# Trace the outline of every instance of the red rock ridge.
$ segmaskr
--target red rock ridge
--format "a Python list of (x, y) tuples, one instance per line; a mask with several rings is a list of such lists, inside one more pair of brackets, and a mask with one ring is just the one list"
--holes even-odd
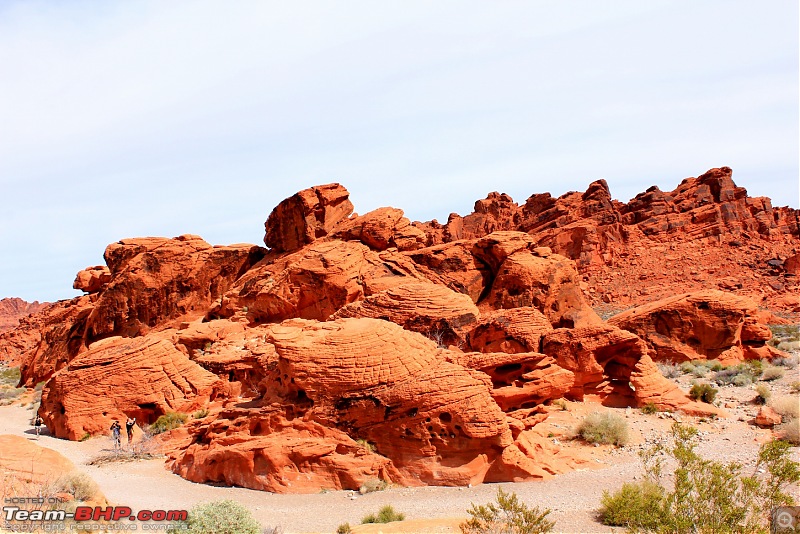
[(36, 301), (30, 303), (18, 298), (4, 298), (0, 300), (0, 333), (12, 330), (18, 326), (20, 319), (37, 312), (47, 304)]

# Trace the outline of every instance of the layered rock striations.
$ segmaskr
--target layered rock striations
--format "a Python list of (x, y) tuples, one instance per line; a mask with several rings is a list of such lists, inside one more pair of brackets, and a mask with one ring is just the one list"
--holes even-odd
[[(344, 186), (333, 184), (306, 189), (279, 203), (265, 222), (267, 249), (252, 245), (211, 246), (197, 236), (125, 239), (106, 248), (106, 264), (79, 272), (74, 285), (86, 295), (49, 305), (0, 336), (0, 358), (21, 365), (24, 386), (46, 380), (40, 413), (56, 436), (72, 439), (106, 432), (112, 420), (133, 416), (146, 424), (172, 411), (203, 414), (161, 437), (171, 470), (195, 482), (216, 482), (278, 492), (316, 492), (322, 489), (354, 489), (374, 478), (405, 485), (466, 485), (489, 481), (536, 480), (581, 466), (584, 460), (566, 454), (540, 431), (554, 400), (592, 401), (611, 407), (653, 405), (694, 414), (720, 413), (715, 407), (694, 402), (660, 374), (653, 360), (719, 358), (729, 361), (772, 356), (759, 302), (719, 291), (677, 296), (602, 321), (592, 305), (628, 306), (612, 282), (595, 285), (616, 270), (626, 274), (663, 253), (651, 254), (652, 247), (715, 245), (715, 250), (739, 249), (740, 261), (756, 261), (740, 251), (756, 242), (777, 256), (768, 271), (793, 293), (798, 240), (796, 211), (772, 208), (766, 199), (751, 199), (731, 182), (725, 167), (685, 181), (671, 194), (650, 190), (627, 205), (612, 200), (605, 181), (594, 182), (585, 193), (532, 196), (523, 206), (496, 192), (477, 204), (475, 213), (464, 217), (452, 215), (447, 224), (410, 222), (398, 208), (383, 208), (357, 216)], [(629, 293), (664, 275), (653, 270), (626, 282)]]

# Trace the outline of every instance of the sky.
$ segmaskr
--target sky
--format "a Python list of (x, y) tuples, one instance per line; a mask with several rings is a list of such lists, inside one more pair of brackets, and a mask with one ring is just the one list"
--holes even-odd
[(0, 227), (0, 296), (49, 301), (77, 296), (71, 285), (78, 270), (101, 263), (105, 245), (126, 237), (198, 234), (213, 244), (262, 243), (265, 219), (277, 202), (311, 185), (338, 182), (347, 187), (358, 214), (383, 206), (401, 207), (411, 220), (446, 220), (451, 211), (465, 214), (490, 191), (506, 192), (520, 203), (533, 193), (582, 191), (594, 180), (606, 178), (615, 198), (626, 201), (653, 184), (670, 191), (683, 179), (723, 165), (733, 168), (735, 181), (752, 195), (772, 197), (773, 205), (798, 207), (799, 84), (797, 0), (741, 1), (515, 1), (491, 2), (435, 0), (303, 2), (237, 1), (0, 1), (0, 202), (5, 217)]

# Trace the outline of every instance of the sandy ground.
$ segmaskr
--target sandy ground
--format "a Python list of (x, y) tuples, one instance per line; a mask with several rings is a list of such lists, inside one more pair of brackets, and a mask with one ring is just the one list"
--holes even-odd
[[(70, 459), (96, 481), (110, 502), (139, 509), (187, 509), (201, 502), (232, 499), (246, 506), (265, 527), (281, 527), (285, 533), (334, 532), (339, 524), (348, 522), (355, 527), (364, 516), (389, 503), (408, 519), (400, 531), (399, 524), (360, 526), (354, 532), (458, 532), (457, 525), (472, 503), (484, 503), (494, 500), (498, 484), (487, 484), (470, 488), (425, 487), (421, 488), (393, 488), (365, 495), (344, 491), (304, 495), (280, 495), (240, 488), (220, 487), (189, 482), (167, 471), (160, 459), (93, 466), (86, 464), (111, 446), (110, 439), (100, 437), (81, 442), (72, 442), (42, 435), (37, 443), (59, 452)], [(604, 489), (613, 491), (642, 474), (637, 452), (649, 442), (666, 436), (673, 419), (665, 414), (644, 415), (637, 409), (614, 410), (628, 419), (632, 432), (632, 444), (621, 448), (588, 446), (567, 437), (586, 413), (604, 407), (568, 402), (567, 410), (555, 412), (543, 424), (564, 447), (579, 449), (582, 454), (591, 458), (596, 467), (564, 474), (542, 482), (500, 484), (505, 490), (515, 492), (525, 503), (551, 509), (550, 519), (555, 520), (557, 532), (621, 532), (625, 529), (603, 526), (594, 519)], [(700, 453), (709, 458), (752, 465), (760, 444), (771, 437), (771, 433), (746, 423), (759, 411), (751, 401), (755, 394), (752, 388), (721, 388), (718, 398), (722, 407), (728, 405), (729, 418), (709, 421), (684, 416), (680, 419), (697, 427), (701, 432)], [(20, 405), (0, 407), (0, 434), (17, 434), (36, 440), (28, 423), (32, 413)], [(771, 387), (778, 395), (789, 394), (788, 384), (799, 379), (797, 368)], [(687, 391), (690, 378), (683, 377), (677, 381)], [(800, 460), (800, 449), (795, 447), (792, 454), (795, 460)]]

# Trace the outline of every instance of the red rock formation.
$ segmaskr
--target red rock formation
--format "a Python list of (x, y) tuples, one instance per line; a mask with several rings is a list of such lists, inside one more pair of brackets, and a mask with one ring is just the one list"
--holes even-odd
[(89, 293), (95, 293), (101, 290), (112, 278), (111, 272), (107, 266), (96, 266), (86, 268), (78, 273), (73, 284), (73, 288)]
[(635, 335), (610, 325), (598, 325), (572, 329), (558, 329), (545, 335), (542, 341), (542, 352), (555, 359), (558, 366), (574, 373), (574, 381), (567, 397), (577, 400), (593, 398), (608, 406), (641, 406), (651, 402), (661, 409), (682, 411), (693, 414), (722, 414), (721, 410), (709, 405), (690, 401), (675, 385), (663, 377), (649, 356), (646, 344)]
[(45, 304), (41, 304), (37, 301), (30, 303), (18, 298), (4, 298), (0, 300), (0, 334), (7, 331), (12, 330), (18, 326), (21, 319), (37, 312), (45, 306)]
[(271, 213), (265, 224), (266, 233), (264, 239), (266, 246), (278, 252), (294, 251), (329, 233), (337, 223), (348, 217), (353, 212), (353, 206), (349, 199), (349, 192), (339, 184), (328, 184), (303, 190), (281, 202)]
[(480, 314), (470, 298), (466, 295), (455, 292), (443, 286), (425, 282), (412, 282), (388, 289), (342, 307), (333, 316), (334, 318), (365, 317), (389, 320), (408, 330), (419, 332), (429, 337), (441, 345), (457, 344), (464, 341), (467, 333), (475, 324)]
[(108, 246), (104, 255), (112, 276), (111, 280), (99, 295), (88, 321), (87, 338), (91, 340), (110, 335), (138, 336), (158, 325), (164, 325), (168, 320), (203, 316), (214, 301), (220, 298), (243, 273), (263, 257), (263, 249), (252, 245), (212, 246), (197, 236), (185, 235), (173, 239), (159, 238), (126, 239)]
[(85, 434), (107, 434), (113, 420), (124, 420), (128, 415), (147, 425), (169, 411), (187, 412), (198, 408), (217, 396), (225, 393), (225, 385), (214, 375), (193, 362), (170, 342), (155, 335), (135, 339), (111, 338), (94, 343), (88, 351), (73, 359), (67, 367), (54, 375), (43, 392), (40, 414), (54, 436), (75, 440), (81, 439)]
[(240, 311), (245, 312), (252, 323), (277, 322), (290, 318), (301, 318), (325, 320), (345, 305), (391, 287), (411, 281), (424, 279), (416, 270), (412, 262), (404, 256), (387, 252), (379, 253), (371, 250), (363, 244), (354, 242), (330, 241), (314, 243), (298, 251), (280, 257), (271, 262), (266, 260), (240, 277), (226, 295), (221, 309), (217, 313), (222, 316), (229, 317)]
[(483, 297), (487, 287), (491, 284), (492, 274), (491, 269), (472, 253), (473, 241), (458, 241), (434, 246), (406, 253), (406, 256), (415, 262), (417, 270), (432, 282), (446, 286), (455, 291), (466, 294), (476, 303)]
[(634, 333), (641, 337), (652, 350), (653, 358), (659, 361), (680, 362), (694, 360), (717, 359), (724, 364), (734, 364), (746, 359), (756, 359), (773, 357), (780, 354), (765, 343), (772, 338), (771, 330), (760, 322), (756, 303), (746, 298), (715, 290), (708, 290), (700, 292), (674, 296), (632, 309), (611, 318), (609, 323)]
[[(769, 199), (748, 197), (745, 189), (733, 184), (731, 168), (724, 167), (711, 170), (697, 178), (686, 178), (674, 191), (664, 192), (653, 186), (626, 204), (612, 200), (605, 180), (593, 182), (585, 193), (569, 192), (555, 199), (546, 193), (533, 195), (520, 207), (507, 195), (493, 193), (476, 205), (475, 213), (462, 217), (452, 214), (444, 227), (435, 222), (414, 224), (427, 233), (429, 242), (440, 244), (462, 239), (476, 239), (498, 230), (517, 230), (529, 233), (533, 242), (575, 260), (584, 278), (593, 305), (605, 305), (612, 309), (643, 303), (680, 292), (694, 291), (716, 286), (748, 295), (777, 310), (786, 310), (783, 300), (789, 292), (796, 303), (800, 301), (800, 289), (791, 257), (800, 253), (800, 212), (789, 208), (773, 208)], [(785, 268), (776, 268), (766, 263), (772, 258), (785, 258)]]
[(478, 240), (473, 249), (474, 255), (492, 268), (496, 273), (485, 303), (493, 309), (505, 309), (534, 306), (538, 309), (556, 326), (581, 326), (600, 322), (599, 318), (584, 300), (574, 262), (560, 255), (551, 253), (549, 248), (532, 247), (530, 236), (517, 232), (497, 232)]
[(426, 246), (426, 236), (423, 231), (411, 225), (410, 221), (403, 215), (403, 211), (395, 208), (381, 208), (359, 217), (354, 218), (340, 224), (332, 235), (332, 237), (345, 240), (355, 240), (360, 241), (374, 250), (381, 251), (391, 248), (395, 248), (401, 251), (416, 250)]
[[(611, 325), (602, 323), (589, 303), (620, 307), (690, 283), (729, 286), (740, 292), (763, 290), (768, 304), (797, 293), (793, 257), (799, 252), (796, 213), (747, 196), (730, 181), (730, 170), (720, 169), (683, 182), (672, 194), (652, 189), (627, 204), (612, 200), (606, 183), (598, 180), (584, 193), (532, 196), (520, 207), (508, 195), (491, 194), (467, 217), (450, 216), (448, 223), (409, 223), (400, 210), (385, 208), (354, 217), (347, 190), (337, 184), (307, 189), (280, 203), (265, 222), (267, 250), (250, 245), (212, 247), (197, 237), (128, 239), (107, 247), (106, 267), (79, 272), (75, 285), (90, 294), (49, 306), (0, 338), (0, 357), (20, 362), (25, 385), (47, 378), (41, 412), (56, 434), (74, 439), (107, 430), (112, 418), (134, 415), (146, 422), (169, 410), (190, 411), (206, 406), (208, 415), (162, 437), (173, 470), (192, 480), (221, 482), (280, 492), (356, 488), (372, 477), (407, 485), (431, 484), (464, 485), (486, 481), (535, 480), (581, 465), (541, 433), (550, 402), (561, 397), (596, 400), (608, 406), (639, 406), (651, 401), (661, 408), (697, 414), (720, 413), (714, 406), (695, 403), (661, 375), (653, 361), (665, 350), (690, 358), (766, 356), (769, 333), (752, 302), (725, 296), (707, 300), (707, 309), (687, 297), (617, 316)], [(715, 274), (701, 271), (714, 264)]]

